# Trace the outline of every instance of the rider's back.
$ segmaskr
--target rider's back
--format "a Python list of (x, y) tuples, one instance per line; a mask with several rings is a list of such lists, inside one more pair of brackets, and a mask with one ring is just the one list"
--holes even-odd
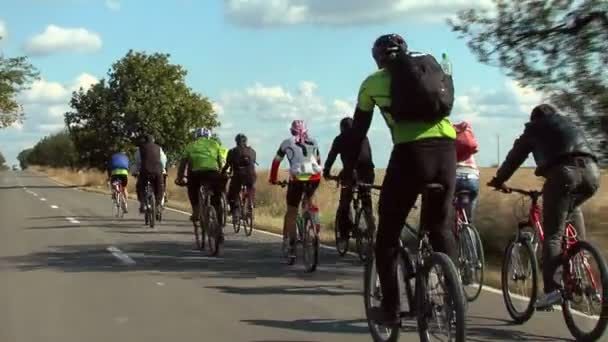
[(140, 168), (142, 172), (145, 172), (151, 174), (162, 174), (161, 150), (160, 146), (154, 143), (144, 143), (139, 149), (141, 164)]
[(301, 177), (306, 177), (320, 174), (322, 169), (318, 162), (319, 150), (316, 140), (309, 137), (302, 142), (299, 142), (296, 137), (292, 136), (281, 143), (280, 149), (286, 156), (290, 164), (290, 168), (289, 172), (291, 176), (297, 179)]
[(198, 139), (187, 146), (186, 153), (191, 163), (191, 167), (192, 171), (219, 171), (220, 167), (218, 160), (221, 160), (221, 154), (220, 145), (215, 141), (211, 139)]

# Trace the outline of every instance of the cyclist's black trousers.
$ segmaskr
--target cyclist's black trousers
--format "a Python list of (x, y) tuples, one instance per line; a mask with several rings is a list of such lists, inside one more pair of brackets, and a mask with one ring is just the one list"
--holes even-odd
[(445, 191), (439, 196), (435, 196), (427, 202), (429, 214), (426, 224), (432, 246), (435, 251), (446, 253), (453, 261), (457, 261), (457, 246), (450, 225), (449, 213), (452, 209), (452, 200), (455, 186), (456, 156), (454, 139), (425, 139), (418, 141), (396, 145), (393, 149), (382, 187), (379, 204), (379, 220), (375, 252), (377, 266), (383, 294), (382, 307), (389, 314), (395, 314), (399, 311), (396, 258), (398, 252), (400, 233), (406, 218), (417, 200), (418, 195), (422, 193), (425, 185), (431, 183), (439, 183), (445, 187)]
[(189, 174), (187, 187), (189, 199), (192, 206), (193, 212), (195, 212), (195, 208), (198, 207), (199, 201), (198, 192), (201, 185), (205, 185), (213, 191), (213, 195), (211, 200), (212, 204), (216, 209), (218, 219), (220, 219), (221, 209), (221, 194), (223, 190), (224, 179), (219, 171), (193, 171)]
[(228, 194), (227, 194), (231, 209), (234, 210), (239, 204), (238, 198), (242, 185), (247, 186), (249, 194), (250, 199), (253, 203), (255, 196), (255, 187), (256, 177), (254, 176), (233, 175), (231, 178), (228, 191)]
[(550, 292), (558, 288), (559, 284), (554, 277), (555, 272), (560, 263), (561, 243), (569, 210), (573, 209), (570, 218), (577, 231), (580, 239), (584, 239), (586, 231), (583, 216), (580, 205), (593, 196), (599, 187), (600, 173), (597, 163), (589, 157), (572, 157), (550, 169), (546, 175), (546, 181), (543, 188), (543, 225), (545, 236), (543, 251), (543, 276), (545, 292)]
[[(353, 199), (353, 192), (351, 187), (347, 186), (341, 188), (340, 198), (337, 213), (340, 220), (340, 226), (344, 235), (352, 228), (354, 217), (351, 217), (350, 212), (350, 205)], [(358, 181), (365, 183), (373, 184), (375, 179), (374, 168), (368, 169), (357, 169), (357, 175)], [(359, 195), (361, 199), (362, 205), (365, 209), (366, 208), (371, 214), (372, 210), (371, 191), (368, 189), (360, 191)]]
[(158, 174), (141, 172), (137, 179), (136, 188), (137, 192), (138, 200), (141, 203), (143, 200), (147, 180), (151, 180), (150, 181), (154, 189), (156, 202), (158, 204), (160, 204), (163, 196), (164, 191), (163, 186), (163, 177), (162, 173), (156, 173)]

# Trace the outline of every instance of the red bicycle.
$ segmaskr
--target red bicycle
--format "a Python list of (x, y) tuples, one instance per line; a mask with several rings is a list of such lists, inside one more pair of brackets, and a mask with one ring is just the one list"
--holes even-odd
[(241, 226), (244, 229), (246, 236), (250, 236), (252, 234), (254, 223), (254, 208), (253, 204), (252, 195), (250, 191), (248, 186), (242, 185), (238, 196), (239, 206), (236, 213), (232, 216), (232, 221), (235, 233), (239, 232)]
[[(568, 220), (562, 240), (561, 270), (562, 298), (561, 307), (566, 324), (574, 337), (579, 341), (595, 341), (602, 337), (608, 324), (608, 301), (606, 296), (608, 292), (608, 267), (598, 248), (588, 241), (580, 240), (572, 223)], [(541, 222), (541, 206), (539, 202), (542, 192), (508, 188), (504, 192), (521, 194), (531, 199), (527, 220), (520, 222), (516, 234), (507, 246), (502, 267), (502, 285), (503, 295), (507, 310), (516, 323), (521, 324), (530, 319), (535, 311), (539, 285), (538, 264), (538, 254), (545, 237)], [(524, 288), (527, 284), (532, 286), (518, 294), (512, 292)], [(523, 303), (522, 310), (517, 306)]]

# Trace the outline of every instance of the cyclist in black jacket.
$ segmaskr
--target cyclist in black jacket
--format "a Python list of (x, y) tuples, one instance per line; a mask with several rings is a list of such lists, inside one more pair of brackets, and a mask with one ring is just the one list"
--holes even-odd
[[(347, 236), (353, 225), (352, 218), (349, 214), (350, 210), (350, 204), (353, 198), (353, 194), (351, 184), (356, 180), (366, 183), (373, 183), (375, 178), (374, 167), (372, 157), (371, 148), (367, 136), (362, 140), (360, 152), (358, 156), (347, 140), (346, 132), (352, 128), (353, 120), (351, 117), (345, 117), (340, 122), (340, 133), (334, 140), (325, 163), (323, 173), (324, 178), (328, 178), (331, 174), (331, 169), (339, 153), (343, 165), (354, 165), (354, 174), (346, 175), (342, 172), (338, 175), (343, 185), (340, 196), (339, 206), (336, 214), (339, 219), (340, 232), (342, 236)], [(360, 193), (363, 207), (371, 213), (372, 211), (372, 204), (370, 190), (366, 189)], [(357, 179), (352, 179), (352, 175)]]
[(554, 280), (555, 272), (560, 262), (561, 246), (561, 239), (564, 233), (568, 212), (572, 209), (571, 218), (579, 236), (584, 240), (585, 226), (580, 205), (593, 196), (599, 188), (600, 173), (596, 158), (579, 128), (568, 118), (558, 114), (555, 108), (543, 103), (534, 109), (522, 135), (518, 138), (494, 177), (487, 185), (507, 191), (509, 190), (504, 184), (527, 158), (529, 154), (533, 154), (537, 167), (535, 174), (546, 178), (543, 188), (543, 219), (545, 236), (543, 250), (543, 272), (545, 296), (537, 303), (537, 308), (547, 308), (559, 302), (561, 298), (559, 281)]

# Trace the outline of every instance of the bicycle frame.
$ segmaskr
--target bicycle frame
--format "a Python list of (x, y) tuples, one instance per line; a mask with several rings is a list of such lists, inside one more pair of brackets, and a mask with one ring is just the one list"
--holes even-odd
[[(532, 198), (528, 213), (528, 220), (520, 223), (519, 226), (519, 230), (526, 226), (529, 226), (535, 229), (539, 235), (540, 243), (544, 242), (545, 236), (541, 220), (542, 209), (539, 203), (540, 196), (543, 195), (539, 192), (533, 191), (524, 191), (516, 189), (511, 189), (514, 191)], [(568, 222), (566, 224), (566, 228), (561, 240), (561, 257), (564, 263), (568, 258), (568, 250), (572, 247), (579, 241), (577, 233), (572, 223)], [(576, 279), (571, 275), (578, 275), (581, 270), (574, 270), (574, 264), (570, 263), (568, 267), (564, 267), (565, 274), (564, 278), (568, 280), (564, 285), (570, 289), (575, 287)], [(593, 273), (587, 260), (583, 260), (585, 271), (589, 277), (594, 288), (597, 288), (597, 282), (596, 277)]]

